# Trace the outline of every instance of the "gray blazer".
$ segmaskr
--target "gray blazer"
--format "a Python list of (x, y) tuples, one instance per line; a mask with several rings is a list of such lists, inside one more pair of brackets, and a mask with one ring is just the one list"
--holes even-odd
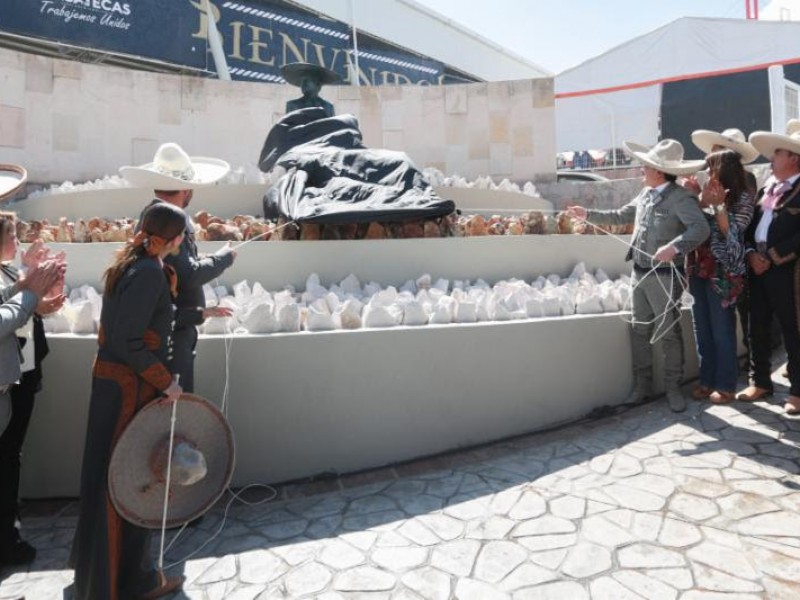
[(29, 290), (24, 290), (0, 305), (0, 386), (14, 383), (21, 377), (20, 356), (16, 330), (25, 324), (32, 316), (38, 303), (38, 296)]
[(649, 188), (644, 189), (630, 202), (617, 210), (587, 210), (587, 219), (600, 226), (607, 225), (621, 225), (634, 223), (634, 230), (631, 240), (632, 249), (627, 253), (626, 260), (633, 259), (635, 264), (648, 270), (654, 266), (645, 254), (652, 256), (662, 245), (673, 244), (679, 252), (673, 260), (673, 264), (681, 266), (685, 256), (708, 238), (710, 229), (706, 219), (700, 208), (696, 196), (681, 186), (670, 182), (665, 189), (652, 201), (647, 193)]

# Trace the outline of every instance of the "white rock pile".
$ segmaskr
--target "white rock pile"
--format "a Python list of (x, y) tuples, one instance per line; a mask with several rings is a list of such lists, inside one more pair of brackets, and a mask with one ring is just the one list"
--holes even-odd
[[(302, 293), (290, 287), (274, 292), (266, 291), (260, 283), (250, 286), (246, 280), (236, 283), (233, 288), (204, 286), (207, 306), (223, 306), (232, 309), (233, 317), (208, 319), (200, 330), (206, 335), (235, 334), (262, 334), (283, 332), (351, 330), (366, 328), (459, 324), (559, 317), (579, 314), (598, 314), (629, 310), (630, 279), (624, 275), (613, 281), (600, 269), (591, 274), (581, 262), (566, 279), (554, 274), (539, 277), (530, 282), (519, 279), (502, 280), (492, 285), (481, 279), (475, 281), (436, 279), (427, 274), (396, 287), (370, 282), (363, 284), (352, 274), (339, 282), (324, 287), (316, 274), (309, 275)], [(70, 293), (68, 301), (60, 312), (45, 319), (46, 332), (90, 334), (97, 332), (102, 298), (91, 286), (81, 286)]]

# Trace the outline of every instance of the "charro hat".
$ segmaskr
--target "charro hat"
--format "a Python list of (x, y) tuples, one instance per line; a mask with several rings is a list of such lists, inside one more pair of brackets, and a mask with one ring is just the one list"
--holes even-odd
[(340, 77), (337, 73), (321, 66), (315, 64), (302, 62), (286, 64), (281, 67), (281, 74), (288, 83), (300, 87), (303, 77), (310, 77), (319, 80), (321, 85), (328, 85), (339, 81)]
[(21, 166), (13, 164), (0, 164), (0, 201), (14, 194), (24, 185), (27, 180), (27, 171)]
[(156, 151), (153, 162), (138, 167), (128, 166), (121, 167), (119, 171), (122, 176), (134, 186), (159, 190), (173, 191), (193, 189), (210, 185), (220, 180), (231, 170), (228, 163), (219, 159), (203, 157), (191, 157), (176, 143), (164, 143)]
[(764, 156), (769, 160), (777, 149), (784, 149), (800, 155), (800, 120), (796, 119), (792, 119), (787, 123), (786, 130), (786, 134), (780, 134), (763, 131), (757, 131), (752, 133), (749, 138), (750, 143)]
[(741, 130), (734, 128), (730, 128), (721, 132), (717, 132), (703, 129), (695, 130), (691, 135), (692, 142), (701, 150), (707, 154), (711, 152), (714, 146), (720, 146), (734, 151), (740, 155), (742, 164), (746, 164), (752, 162), (759, 156), (759, 152), (747, 140)]
[(705, 160), (683, 160), (684, 152), (682, 144), (675, 139), (665, 139), (650, 147), (632, 142), (623, 142), (623, 146), (629, 154), (640, 162), (657, 170), (672, 175), (689, 175), (705, 167)]
[[(200, 516), (212, 506), (228, 486), (232, 475), (235, 457), (233, 434), (223, 414), (208, 401), (196, 395), (184, 393), (177, 402), (167, 518), (167, 527), (179, 526)], [(162, 526), (172, 408), (172, 403), (152, 402), (138, 412), (124, 430), (114, 448), (108, 468), (108, 484), (109, 494), (118, 513), (129, 522), (141, 527), (155, 529)]]

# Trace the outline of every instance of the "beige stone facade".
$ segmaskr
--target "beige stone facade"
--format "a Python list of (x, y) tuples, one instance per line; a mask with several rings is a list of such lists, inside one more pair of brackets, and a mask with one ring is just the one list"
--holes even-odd
[[(147, 163), (160, 143), (168, 141), (180, 142), (191, 154), (219, 156), (234, 165), (255, 164), (268, 129), (284, 114), (285, 101), (300, 95), (295, 87), (265, 83), (231, 82), (146, 72), (53, 59), (0, 48), (0, 162), (22, 163), (29, 169), (31, 181), (39, 183), (88, 180), (117, 172), (120, 165)], [(555, 169), (555, 140), (553, 79), (546, 78), (516, 81), (442, 86), (325, 87), (321, 95), (334, 104), (338, 114), (351, 113), (358, 117), (366, 145), (406, 151), (419, 167), (435, 167), (446, 173), (474, 178), (484, 175), (521, 181), (553, 180)]]

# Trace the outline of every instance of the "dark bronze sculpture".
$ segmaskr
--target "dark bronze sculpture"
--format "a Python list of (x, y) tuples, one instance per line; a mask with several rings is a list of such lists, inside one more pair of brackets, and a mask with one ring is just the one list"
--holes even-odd
[(319, 97), (319, 93), (323, 85), (334, 83), (340, 79), (336, 73), (318, 65), (299, 62), (285, 65), (281, 68), (281, 73), (286, 82), (301, 88), (303, 96), (286, 102), (286, 112), (289, 113), (296, 110), (315, 107), (323, 109), (328, 117), (335, 116), (333, 104)]

